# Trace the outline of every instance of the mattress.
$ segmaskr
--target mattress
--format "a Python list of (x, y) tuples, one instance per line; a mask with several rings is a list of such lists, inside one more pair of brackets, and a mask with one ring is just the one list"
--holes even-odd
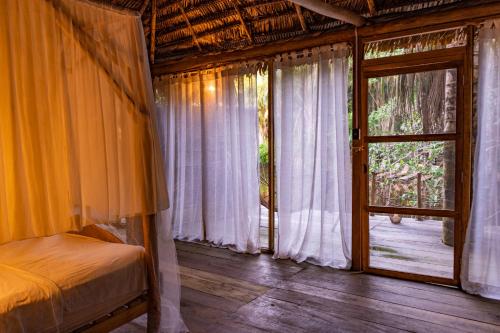
[[(35, 330), (26, 330), (26, 332), (40, 332), (56, 323), (61, 331), (69, 331), (100, 317), (139, 296), (147, 289), (147, 283), (144, 248), (138, 246), (110, 243), (87, 237), (71, 234), (62, 234), (53, 236), (18, 241), (0, 245), (0, 270), (11, 282), (6, 282), (3, 288), (9, 288), (15, 278), (23, 283), (17, 289), (26, 291), (22, 303), (12, 295), (0, 298), (0, 322), (19, 322), (19, 316), (14, 320), (12, 314), (24, 307), (20, 315), (24, 321), (49, 308), (55, 311), (52, 319), (43, 321)], [(23, 276), (16, 278), (15, 274)], [(4, 292), (0, 290), (0, 296)]]

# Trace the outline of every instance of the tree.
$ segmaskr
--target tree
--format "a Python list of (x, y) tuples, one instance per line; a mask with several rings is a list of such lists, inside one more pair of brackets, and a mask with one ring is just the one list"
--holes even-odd
[[(444, 174), (443, 191), (443, 209), (454, 210), (455, 184), (454, 170), (455, 168), (455, 157), (454, 142), (450, 141), (445, 143), (443, 163)], [(457, 83), (457, 71), (454, 69), (450, 69), (446, 71), (445, 99), (444, 126), (444, 133), (453, 133), (456, 129), (456, 105)], [(443, 222), (442, 239), (443, 243), (450, 246), (454, 246), (454, 220), (451, 218), (444, 218)]]

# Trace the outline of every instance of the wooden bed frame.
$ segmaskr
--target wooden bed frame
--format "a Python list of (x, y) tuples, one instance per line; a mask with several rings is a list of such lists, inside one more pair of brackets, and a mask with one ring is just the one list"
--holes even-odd
[[(142, 295), (116, 309), (108, 314), (82, 326), (74, 330), (75, 333), (93, 333), (108, 332), (125, 324), (146, 313), (148, 314), (147, 325), (147, 333), (153, 333), (159, 331), (161, 299), (160, 295), (158, 275), (157, 236), (156, 222), (154, 215), (142, 216), (142, 226), (144, 237), (144, 244), (148, 283), (148, 290)], [(102, 240), (107, 242), (124, 244), (122, 240), (108, 231), (95, 225), (90, 225), (83, 228), (78, 234)]]
[(89, 333), (108, 332), (121, 326), (148, 312), (148, 294), (146, 293), (106, 315), (73, 331), (75, 333)]

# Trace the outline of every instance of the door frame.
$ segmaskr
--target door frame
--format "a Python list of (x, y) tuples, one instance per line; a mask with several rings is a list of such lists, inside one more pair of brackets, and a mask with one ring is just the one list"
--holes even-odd
[[(358, 87), (359, 91), (354, 125), (359, 134), (358, 140), (353, 140), (353, 183), (355, 187), (353, 191), (353, 216), (359, 216), (359, 223), (353, 223), (353, 236), (359, 235), (359, 244), (353, 243), (353, 248), (358, 247), (359, 257), (353, 256), (353, 266), (361, 267), (362, 271), (387, 276), (425, 282), (429, 282), (450, 285), (460, 285), (460, 278), (461, 258), (470, 205), (471, 133), (472, 92), (472, 29), (469, 29), (469, 38), (467, 46), (366, 60), (361, 55), (357, 68)], [(368, 187), (368, 155), (367, 148), (369, 142), (387, 142), (416, 141), (431, 140), (440, 141), (452, 140), (456, 141), (455, 162), (455, 209), (452, 211), (416, 208), (375, 207), (368, 205), (369, 194)], [(444, 134), (412, 135), (399, 135), (379, 137), (368, 137), (368, 122), (367, 98), (368, 78), (375, 77), (444, 69), (457, 68), (456, 132)], [(381, 213), (418, 214), (433, 216), (446, 216), (453, 217), (455, 221), (454, 270), (453, 279), (401, 272), (369, 267), (369, 230), (368, 225), (369, 211)], [(362, 43), (358, 49), (363, 50)], [(355, 242), (357, 237), (352, 237)]]

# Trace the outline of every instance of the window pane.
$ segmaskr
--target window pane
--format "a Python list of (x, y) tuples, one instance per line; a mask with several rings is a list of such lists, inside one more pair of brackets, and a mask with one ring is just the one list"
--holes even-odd
[(373, 206), (387, 206), (454, 210), (455, 184), (455, 142), (434, 141), (432, 142), (373, 143), (369, 144), (369, 203)]
[(369, 259), (370, 267), (409, 273), (449, 278), (453, 278), (454, 256), (453, 238), (454, 224), (453, 220), (449, 218), (435, 217), (402, 216), (376, 213), (369, 217), (370, 233), (370, 255)]
[(370, 136), (399, 135), (455, 133), (456, 111), (457, 75), (456, 69), (448, 69), (371, 78), (368, 81), (368, 132)]

